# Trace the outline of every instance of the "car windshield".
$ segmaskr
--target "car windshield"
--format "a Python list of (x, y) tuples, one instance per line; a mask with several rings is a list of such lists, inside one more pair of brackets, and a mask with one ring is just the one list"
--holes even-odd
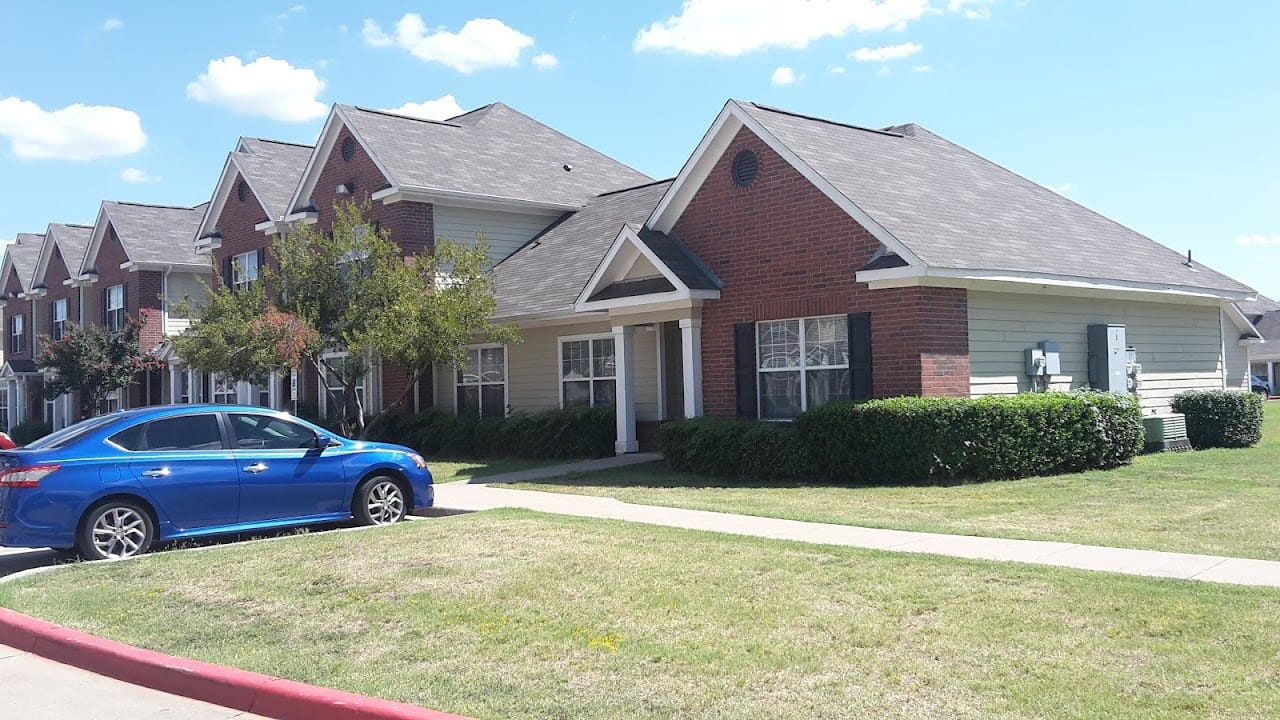
[(38, 439), (24, 446), (24, 449), (55, 449), (64, 447), (80, 439), (104, 426), (112, 423), (119, 419), (118, 416), (105, 415), (84, 420)]

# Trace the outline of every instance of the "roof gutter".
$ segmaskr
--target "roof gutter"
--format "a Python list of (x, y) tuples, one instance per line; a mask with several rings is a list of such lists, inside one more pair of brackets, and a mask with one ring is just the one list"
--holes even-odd
[(514, 211), (541, 211), (548, 215), (582, 210), (583, 204), (551, 203), (475, 193), (453, 191), (435, 188), (417, 188), (394, 186), (376, 192), (371, 195), (372, 199), (387, 204), (404, 201), (428, 203), (471, 208)]

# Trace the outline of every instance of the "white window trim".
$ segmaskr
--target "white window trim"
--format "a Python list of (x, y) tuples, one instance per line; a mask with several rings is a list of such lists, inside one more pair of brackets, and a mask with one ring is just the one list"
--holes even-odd
[[(327, 406), (329, 400), (328, 393), (329, 388), (326, 367), (319, 368), (317, 388), (319, 399), (318, 407), (321, 417), (327, 418), (329, 414)], [(370, 413), (372, 408), (369, 404), (369, 392), (370, 378), (374, 371), (373, 364), (371, 363), (356, 388), (358, 393), (362, 393), (365, 413)], [(348, 352), (331, 352), (322, 354), (322, 359), (326, 366), (330, 359), (350, 357)]]
[[(564, 375), (564, 364), (563, 347), (566, 342), (589, 341), (602, 339), (615, 340), (612, 332), (595, 333), (564, 336), (557, 337), (557, 372), (558, 380), (557, 391), (559, 398), (559, 407), (564, 410), (564, 384), (567, 380)], [(615, 357), (615, 375), (594, 377), (594, 356), (589, 354), (589, 361), (591, 365), (592, 376), (588, 378), (591, 384), (590, 403), (588, 407), (594, 408), (594, 381), (599, 380), (612, 380), (615, 384), (615, 398), (616, 396), (617, 380), (616, 367), (618, 350), (615, 343), (614, 351)], [(576, 379), (569, 382), (581, 382), (583, 379)]]
[[(763, 412), (763, 398), (760, 389), (760, 373), (800, 373), (800, 412), (808, 412), (807, 382), (808, 371), (850, 369), (849, 362), (839, 365), (822, 365), (809, 367), (806, 363), (805, 340), (805, 320), (834, 319), (848, 323), (846, 315), (815, 315), (762, 320), (754, 323), (755, 371), (757, 406), (756, 417), (766, 421), (789, 422), (795, 418), (766, 418)], [(798, 321), (798, 339), (800, 351), (800, 365), (793, 367), (761, 368), (759, 329), (762, 324), (794, 321)], [(846, 337), (846, 343), (851, 343), (853, 339)], [(853, 348), (847, 346), (847, 350), (850, 355)]]
[[(261, 270), (259, 266), (259, 256), (257, 251), (250, 251), (232, 256), (232, 287), (237, 292), (245, 290), (259, 279)], [(251, 278), (249, 274), (250, 261), (253, 269)]]
[[(214, 404), (239, 404), (239, 396), (238, 383), (229, 379), (224, 380), (222, 374), (214, 373), (210, 379), (210, 402)], [(228, 394), (231, 399), (227, 399)]]
[[(69, 313), (69, 301), (66, 297), (52, 302), (50, 310), (52, 322), (51, 323), (51, 330), (55, 340), (63, 339), (66, 334), (66, 325)], [(61, 309), (61, 318), (59, 318), (59, 309)]]
[[(499, 348), (503, 350), (503, 379), (500, 383), (503, 387), (503, 418), (509, 415), (508, 410), (510, 406), (509, 397), (509, 351), (506, 345), (494, 343), (476, 344), (464, 346), (467, 351)], [(453, 389), (453, 404), (454, 414), (458, 415), (460, 411), (458, 400), (458, 387), (481, 387), (500, 384), (493, 382), (464, 383), (458, 382), (459, 369), (455, 365), (452, 369)], [(480, 417), (484, 417), (481, 410)], [(483, 407), (482, 401), (479, 408)]]
[[(10, 339), (8, 351), (15, 354), (24, 353), (27, 351), (26, 343), (25, 324), (25, 315), (20, 313), (12, 316), (10, 327)], [(21, 342), (15, 342), (16, 339), (21, 339)]]
[[(108, 329), (114, 332), (124, 328), (125, 320), (127, 313), (124, 303), (124, 284), (118, 284), (107, 288), (106, 296), (106, 319)], [(117, 327), (111, 327), (112, 323), (112, 313), (120, 310), (120, 320)], [(119, 289), (119, 299), (120, 303), (117, 307), (112, 304), (115, 299), (113, 291)]]

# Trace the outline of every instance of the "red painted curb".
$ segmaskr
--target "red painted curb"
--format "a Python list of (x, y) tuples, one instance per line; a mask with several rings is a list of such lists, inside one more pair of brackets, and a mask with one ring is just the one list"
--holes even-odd
[(256, 673), (163, 654), (73, 630), (0, 607), (0, 644), (105, 676), (169, 693), (281, 720), (472, 720), (465, 717), (396, 702), (306, 684)]

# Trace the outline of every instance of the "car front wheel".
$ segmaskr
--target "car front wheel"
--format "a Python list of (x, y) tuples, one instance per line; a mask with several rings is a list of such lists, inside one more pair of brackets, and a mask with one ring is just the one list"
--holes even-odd
[(353, 509), (353, 514), (358, 523), (365, 525), (383, 525), (395, 523), (403, 519), (407, 512), (407, 500), (405, 491), (401, 484), (394, 479), (386, 476), (376, 476), (362, 483), (357, 491)]
[(81, 526), (76, 547), (82, 556), (91, 560), (113, 559), (133, 557), (147, 552), (154, 540), (155, 529), (149, 513), (137, 504), (127, 501), (112, 501), (95, 508), (87, 515)]

